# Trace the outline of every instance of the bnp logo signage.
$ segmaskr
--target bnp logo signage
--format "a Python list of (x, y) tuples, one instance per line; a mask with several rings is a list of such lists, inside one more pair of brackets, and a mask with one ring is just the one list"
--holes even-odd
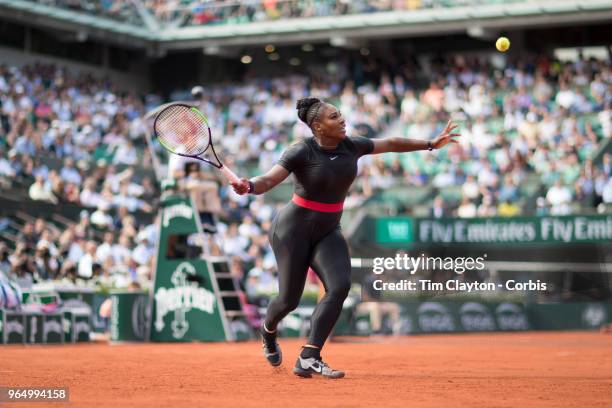
[(214, 314), (215, 298), (213, 293), (205, 288), (199, 287), (197, 282), (188, 280), (188, 276), (196, 276), (196, 269), (190, 262), (182, 262), (176, 268), (172, 274), (170, 280), (173, 286), (169, 288), (163, 287), (158, 288), (155, 294), (156, 317), (155, 324), (156, 331), (161, 332), (166, 326), (164, 319), (168, 314), (172, 314), (173, 319), (170, 324), (172, 337), (176, 339), (182, 339), (190, 328), (190, 324), (186, 316), (187, 312), (195, 309), (208, 314)]

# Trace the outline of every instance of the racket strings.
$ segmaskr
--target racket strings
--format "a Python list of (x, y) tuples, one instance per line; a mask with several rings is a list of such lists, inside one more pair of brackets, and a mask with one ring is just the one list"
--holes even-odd
[(167, 108), (158, 115), (155, 124), (155, 130), (158, 138), (163, 145), (169, 150), (174, 153), (189, 155), (198, 155), (206, 151), (209, 146), (209, 135), (208, 124), (203, 116), (189, 106), (177, 105)]

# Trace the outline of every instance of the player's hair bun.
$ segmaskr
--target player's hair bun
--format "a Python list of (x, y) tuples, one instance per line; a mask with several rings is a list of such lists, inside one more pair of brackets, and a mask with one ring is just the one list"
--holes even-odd
[(310, 126), (309, 119), (313, 119), (308, 117), (308, 113), (312, 106), (318, 103), (323, 103), (319, 98), (309, 97), (305, 97), (307, 98), (302, 98), (297, 101), (296, 108), (298, 111), (298, 116), (300, 120)]

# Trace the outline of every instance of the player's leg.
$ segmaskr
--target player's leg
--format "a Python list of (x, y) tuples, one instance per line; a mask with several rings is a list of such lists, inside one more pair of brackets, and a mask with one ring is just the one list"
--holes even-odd
[(347, 244), (339, 229), (336, 229), (321, 240), (313, 249), (312, 266), (322, 282), (325, 289), (325, 294), (315, 309), (311, 318), (311, 330), (308, 344), (322, 348), (340, 315), (344, 301), (349, 293), (351, 282), (350, 278), (351, 274), (350, 258)]
[(321, 374), (333, 378), (340, 378), (344, 376), (343, 371), (333, 370), (321, 360), (320, 351), (339, 317), (345, 300), (350, 289), (350, 277), (351, 269), (347, 243), (338, 228), (326, 236), (313, 247), (312, 266), (325, 287), (325, 294), (316, 307), (311, 318), (311, 331), (308, 342), (304, 347), (295, 367), (294, 372), (299, 375), (308, 377), (312, 374)]
[(303, 239), (294, 236), (291, 240), (287, 238), (280, 240), (278, 236), (273, 238), (272, 247), (276, 258), (278, 270), (279, 290), (278, 296), (271, 301), (268, 307), (265, 322), (266, 328), (271, 331), (276, 329), (277, 325), (286, 315), (297, 307), (301, 298), (304, 289), (310, 257), (310, 251), (307, 238)]
[(282, 361), (282, 354), (277, 342), (277, 325), (286, 315), (298, 306), (304, 287), (310, 258), (309, 237), (303, 235), (309, 228), (297, 229), (288, 225), (276, 225), (270, 233), (270, 242), (277, 261), (279, 286), (279, 294), (270, 303), (261, 330), (263, 341), (264, 354), (269, 362), (274, 366), (280, 365)]

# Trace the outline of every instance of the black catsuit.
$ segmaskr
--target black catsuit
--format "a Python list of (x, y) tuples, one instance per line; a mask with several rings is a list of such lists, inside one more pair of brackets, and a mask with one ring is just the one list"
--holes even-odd
[[(339, 317), (343, 303), (350, 289), (350, 260), (347, 244), (340, 230), (341, 210), (322, 212), (298, 205), (295, 199), (286, 205), (275, 218), (270, 231), (269, 238), (278, 264), (279, 294), (269, 305), (265, 321), (266, 327), (273, 331), (284, 317), (298, 306), (304, 288), (308, 267), (312, 267), (323, 283), (326, 293), (315, 309), (311, 318), (310, 344), (322, 347)], [(295, 181), (295, 195), (310, 201), (327, 204), (335, 204), (343, 202), (351, 185), (357, 174), (357, 161), (361, 156), (372, 152), (374, 145), (372, 141), (363, 137), (345, 137), (333, 151), (322, 148), (310, 137), (287, 148), (277, 164), (294, 173)]]

